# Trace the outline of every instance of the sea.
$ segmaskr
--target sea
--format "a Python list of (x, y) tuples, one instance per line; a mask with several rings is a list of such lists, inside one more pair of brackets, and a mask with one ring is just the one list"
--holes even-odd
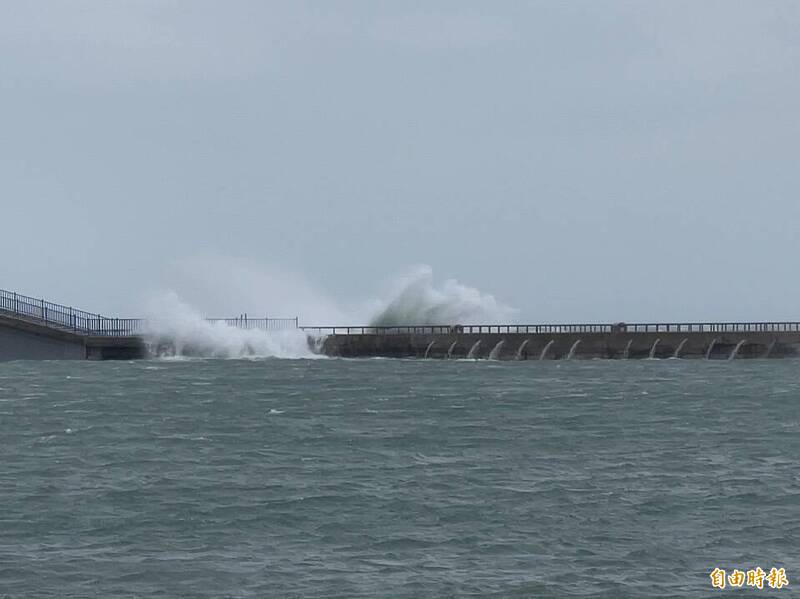
[[(789, 597), (800, 587), (800, 360), (494, 361), (294, 359), (161, 359), (125, 362), (11, 362), (0, 364), (0, 597), (206, 598), (497, 597), (707, 597), (715, 593)], [(751, 586), (714, 588), (713, 571), (784, 571), (789, 585), (781, 589)]]

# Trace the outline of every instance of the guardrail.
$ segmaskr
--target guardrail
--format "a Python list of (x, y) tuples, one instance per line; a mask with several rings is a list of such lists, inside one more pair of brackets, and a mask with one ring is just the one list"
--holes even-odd
[(11, 292), (0, 290), (0, 312), (41, 323), (51, 327), (85, 334), (126, 336), (139, 334), (143, 329), (143, 319), (117, 318), (110, 318), (39, 299)]
[[(70, 331), (85, 335), (110, 336), (133, 336), (145, 334), (149, 320), (140, 318), (117, 318), (103, 316), (4, 290), (0, 290), (0, 314), (5, 314), (61, 330)], [(250, 330), (282, 330), (299, 328), (298, 318), (250, 318), (243, 315), (235, 318), (213, 318), (204, 320), (212, 324), (223, 323), (228, 326)]]
[(228, 326), (249, 330), (265, 330), (269, 331), (280, 330), (295, 329), (299, 328), (299, 318), (271, 318), (267, 317), (261, 318), (250, 318), (246, 315), (236, 318), (208, 318), (204, 321), (211, 323), (223, 323)]
[(750, 323), (637, 323), (603, 324), (559, 324), (513, 325), (399, 326), (303, 326), (299, 328), (307, 332), (322, 335), (354, 335), (429, 334), (573, 334), (600, 333), (715, 333), (800, 332), (800, 322), (752, 322)]
[[(800, 332), (800, 322), (677, 323), (553, 324), (519, 325), (474, 325), (372, 326), (299, 326), (299, 318), (250, 318), (244, 314), (234, 318), (209, 318), (204, 321), (214, 324), (219, 323), (240, 329), (269, 331), (295, 329), (319, 335), (461, 334), (549, 334), (630, 333), (772, 333)], [(143, 335), (146, 331), (149, 320), (138, 318), (113, 318), (91, 313), (0, 289), (0, 314), (7, 314), (51, 327), (87, 335), (118, 336)]]

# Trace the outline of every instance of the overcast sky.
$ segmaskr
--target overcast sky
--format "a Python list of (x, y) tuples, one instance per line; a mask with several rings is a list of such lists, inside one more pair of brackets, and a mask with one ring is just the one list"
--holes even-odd
[(2, 190), (0, 287), (111, 314), (136, 315), (144, 294), (170, 286), (203, 310), (226, 311), (291, 311), (292, 295), (327, 297), (338, 306), (374, 298), (398, 272), (418, 264), (430, 264), (439, 283), (454, 277), (516, 308), (521, 321), (800, 319), (800, 280), (797, 276), (800, 214), (800, 4), (796, 1), (641, 1), (455, 2), (65, 1), (0, 0), (0, 180)]

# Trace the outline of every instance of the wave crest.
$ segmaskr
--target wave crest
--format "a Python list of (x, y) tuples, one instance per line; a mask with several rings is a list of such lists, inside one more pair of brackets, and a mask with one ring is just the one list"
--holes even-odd
[(370, 326), (443, 325), (449, 325), (475, 323), (506, 323), (512, 320), (516, 311), (496, 300), (493, 295), (481, 293), (478, 289), (464, 285), (453, 279), (446, 280), (439, 289), (435, 286), (432, 269), (428, 266), (419, 266), (397, 280), (392, 299), (382, 305), (377, 313), (370, 321)]

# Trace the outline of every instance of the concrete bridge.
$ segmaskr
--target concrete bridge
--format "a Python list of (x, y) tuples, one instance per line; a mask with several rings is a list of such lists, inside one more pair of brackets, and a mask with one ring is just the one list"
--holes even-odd
[[(237, 328), (265, 330), (298, 329), (308, 334), (309, 346), (329, 356), (452, 359), (464, 358), (510, 360), (683, 358), (712, 359), (775, 358), (800, 356), (800, 322), (576, 324), (430, 326), (364, 327), (301, 327), (296, 319), (242, 317), (206, 320)], [(31, 359), (135, 359), (148, 357), (146, 338), (147, 321), (143, 319), (107, 317), (11, 292), (0, 290), (0, 360)]]

